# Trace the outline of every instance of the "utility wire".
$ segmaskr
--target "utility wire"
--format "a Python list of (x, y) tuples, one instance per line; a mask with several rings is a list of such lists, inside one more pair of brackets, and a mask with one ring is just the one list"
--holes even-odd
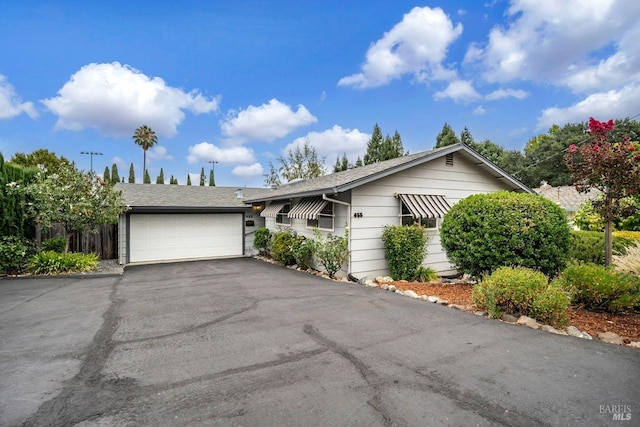
[[(554, 157), (567, 151), (570, 147), (567, 147), (559, 152), (558, 152), (536, 162), (530, 165), (529, 165), (517, 172), (512, 174), (515, 178), (521, 173), (546, 161)], [(592, 136), (590, 136), (575, 144), (574, 145), (578, 146), (590, 140)], [(629, 121), (634, 119), (640, 116), (640, 112), (634, 116), (624, 119)]]

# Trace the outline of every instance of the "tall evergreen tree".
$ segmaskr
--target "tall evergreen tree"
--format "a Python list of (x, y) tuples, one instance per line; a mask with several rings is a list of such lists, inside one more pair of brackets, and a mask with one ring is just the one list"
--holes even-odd
[(135, 176), (133, 163), (130, 164), (129, 172), (128, 183), (135, 183)]
[(348, 158), (345, 151), (344, 153), (343, 151), (343, 156), (341, 157), (337, 156), (336, 163), (333, 170), (335, 172), (339, 172), (347, 170), (349, 167), (349, 163)]
[(206, 178), (204, 170), (204, 166), (203, 168), (202, 166), (200, 176), (200, 180), (199, 185), (201, 186), (205, 186), (205, 182)]
[(377, 122), (374, 126), (372, 134), (370, 139), (367, 145), (367, 150), (364, 156), (364, 161), (365, 165), (371, 164), (380, 161), (382, 144), (383, 144), (383, 138), (381, 130)]
[(103, 173), (103, 179), (106, 183), (110, 183), (111, 181), (111, 177), (110, 172), (108, 166), (105, 166), (105, 169)]
[(460, 142), (461, 142), (466, 145), (473, 147), (475, 142), (468, 128), (465, 126), (463, 130), (460, 135)]
[(117, 164), (113, 163), (112, 165), (111, 174), (111, 182), (115, 184), (121, 181), (118, 170)]
[(435, 148), (439, 148), (460, 143), (460, 141), (453, 130), (449, 124), (445, 122), (442, 130), (436, 138), (436, 143)]
[(161, 168), (160, 172), (156, 180), (156, 184), (163, 184), (165, 183), (164, 180), (163, 168)]
[(209, 186), (215, 186), (215, 180), (213, 167), (210, 171), (209, 178)]
[(172, 175), (170, 177), (170, 185), (177, 185), (178, 183), (177, 179)]
[(150, 184), (151, 182), (148, 170), (145, 170), (143, 181), (144, 184)]
[(364, 165), (364, 164), (360, 156), (359, 155), (355, 163), (355, 167), (360, 167)]
[(187, 181), (186, 185), (190, 186), (192, 185), (190, 176), (188, 173), (187, 177)]

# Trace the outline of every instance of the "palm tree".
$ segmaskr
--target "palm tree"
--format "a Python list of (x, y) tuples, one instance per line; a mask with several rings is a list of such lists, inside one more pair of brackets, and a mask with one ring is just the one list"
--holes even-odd
[(143, 171), (146, 171), (146, 154), (147, 150), (157, 144), (157, 137), (154, 131), (149, 127), (144, 125), (137, 128), (133, 136), (134, 142), (141, 147), (142, 147), (144, 155), (143, 160)]

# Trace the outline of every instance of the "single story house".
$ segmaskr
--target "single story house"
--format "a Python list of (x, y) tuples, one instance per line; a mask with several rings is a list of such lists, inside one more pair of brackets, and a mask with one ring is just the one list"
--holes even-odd
[(444, 275), (455, 272), (440, 244), (438, 229), (444, 215), (453, 204), (470, 195), (505, 190), (533, 193), (529, 188), (465, 144), (458, 144), (422, 152), (286, 185), (248, 198), (244, 201), (256, 207), (269, 229), (290, 228), (299, 234), (311, 237), (316, 226), (323, 233), (331, 233), (342, 236), (348, 227), (350, 258), (341, 274), (350, 273), (357, 277), (385, 275), (389, 273), (384, 253), (382, 238), (383, 228), (388, 225), (411, 224), (417, 220), (426, 226), (430, 240), (424, 265)]
[(120, 264), (141, 263), (249, 255), (253, 253), (253, 235), (258, 228), (264, 227), (265, 221), (251, 204), (244, 203), (247, 198), (255, 198), (262, 194), (268, 194), (269, 190), (264, 188), (253, 188), (135, 184), (118, 183), (115, 188), (122, 191), (124, 200), (130, 209), (119, 217), (118, 238), (118, 260)]
[(535, 192), (540, 195), (557, 203), (565, 212), (570, 223), (573, 223), (573, 220), (578, 209), (583, 203), (589, 200), (594, 200), (602, 193), (598, 190), (592, 188), (588, 193), (581, 193), (573, 186), (562, 186), (554, 187), (544, 182), (539, 188), (534, 189)]

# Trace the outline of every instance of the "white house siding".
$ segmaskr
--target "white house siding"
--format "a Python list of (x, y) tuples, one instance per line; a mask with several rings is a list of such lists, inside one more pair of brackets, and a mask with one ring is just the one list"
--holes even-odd
[[(443, 157), (353, 189), (351, 197), (351, 273), (357, 277), (385, 275), (389, 274), (385, 257), (382, 236), (384, 225), (400, 225), (400, 202), (393, 193), (444, 195), (452, 205), (469, 195), (496, 191), (510, 188), (497, 179), (459, 154), (455, 152), (453, 166), (447, 166)], [(441, 246), (438, 232), (428, 232), (431, 237), (427, 250), (428, 254), (423, 265), (432, 268), (441, 274), (449, 274), (454, 272)], [(356, 214), (362, 217), (352, 217)]]
[(251, 226), (245, 225), (245, 251), (245, 255), (254, 255), (258, 253), (253, 244), (256, 230), (265, 226), (265, 218), (260, 216), (259, 212), (252, 209), (246, 211), (245, 217), (245, 221), (253, 221), (255, 225)]
[(118, 263), (124, 265), (127, 261), (126, 257), (127, 245), (127, 240), (126, 215), (122, 213), (119, 217), (118, 230)]

